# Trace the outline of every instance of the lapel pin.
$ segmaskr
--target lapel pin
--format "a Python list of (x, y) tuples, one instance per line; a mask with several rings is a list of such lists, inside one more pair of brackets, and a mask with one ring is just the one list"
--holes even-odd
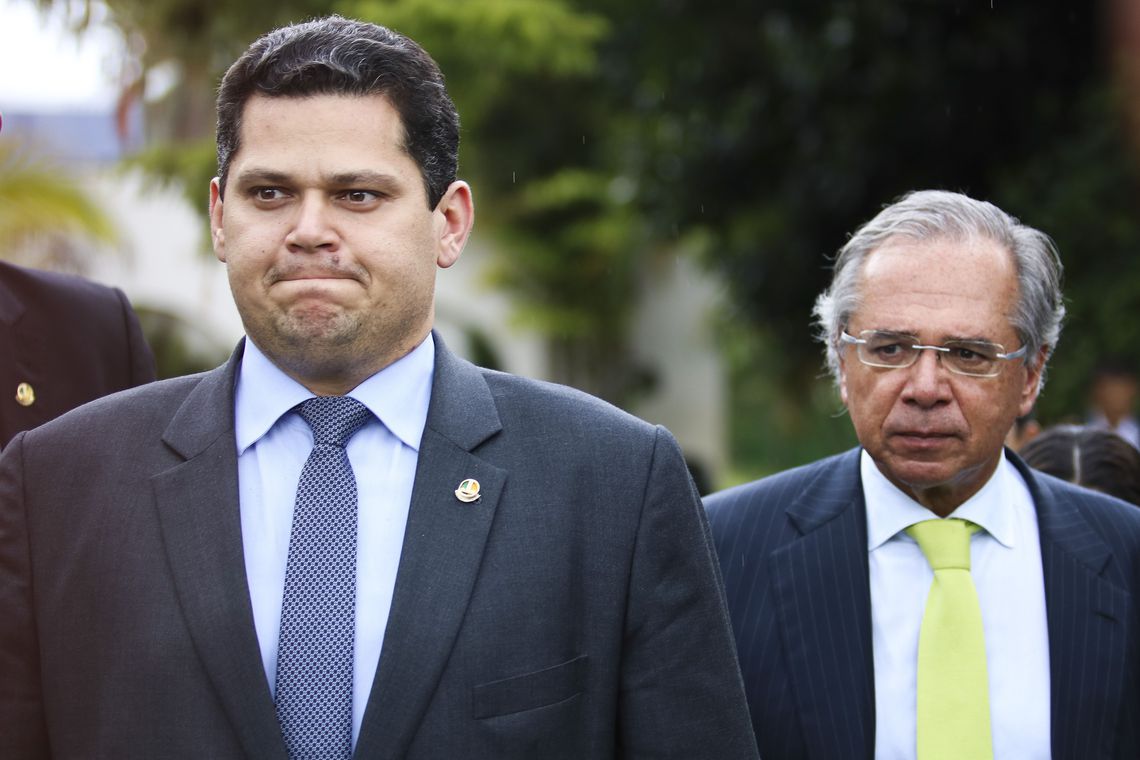
[[(27, 382), (22, 382), (17, 386), (15, 399), (19, 405), (26, 407), (32, 405), (35, 401), (35, 392), (33, 387)], [(476, 489), (478, 487), (476, 483)]]
[(462, 481), (454, 492), (456, 497), (460, 502), (467, 503), (475, 502), (480, 499), (480, 485), (478, 481), (474, 479), (469, 478)]

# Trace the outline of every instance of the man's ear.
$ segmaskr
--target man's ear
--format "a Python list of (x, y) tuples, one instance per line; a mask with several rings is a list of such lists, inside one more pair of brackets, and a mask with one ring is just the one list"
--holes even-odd
[(458, 260), (469, 237), (474, 221), (474, 213), (472, 193), (467, 183), (457, 180), (450, 185), (432, 213), (437, 223), (439, 246), (436, 264), (441, 268), (450, 267)]
[(222, 227), (223, 213), (223, 200), (221, 196), (220, 179), (216, 177), (211, 180), (210, 186), (209, 211), (212, 246), (216, 256), (221, 262), (225, 262), (224, 232)]

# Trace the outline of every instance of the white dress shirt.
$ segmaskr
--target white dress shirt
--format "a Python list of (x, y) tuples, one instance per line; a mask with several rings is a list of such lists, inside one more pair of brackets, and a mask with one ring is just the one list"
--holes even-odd
[[(951, 514), (981, 526), (971, 539), (971, 570), (980, 603), (985, 638), (994, 760), (1034, 760), (1050, 758), (1050, 685), (1048, 633), (1037, 515), (1025, 482), (1003, 455), (995, 473), (980, 490)], [(903, 531), (912, 524), (936, 517), (885, 479), (865, 450), (860, 461), (867, 516), (876, 710), (876, 760), (914, 760), (916, 756), (916, 668), (920, 628), (933, 573), (917, 542)]]
[[(352, 737), (355, 744), (381, 652), (404, 537), (420, 443), (427, 416), (434, 365), (434, 343), (430, 335), (415, 350), (358, 385), (348, 394), (369, 408), (375, 416), (350, 439), (346, 449), (358, 486), (358, 529)], [(311, 429), (292, 408), (315, 395), (280, 371), (247, 337), (236, 388), (235, 415), (241, 521), (246, 569), (258, 640), (271, 693), (274, 689), (280, 617), (294, 503), (301, 471), (314, 443)]]

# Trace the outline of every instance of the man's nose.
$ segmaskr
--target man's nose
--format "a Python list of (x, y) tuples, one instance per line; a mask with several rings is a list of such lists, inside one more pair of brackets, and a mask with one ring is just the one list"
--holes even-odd
[(932, 406), (949, 399), (950, 393), (949, 381), (947, 376), (948, 372), (942, 365), (938, 351), (923, 349), (914, 363), (906, 370), (909, 374), (903, 393), (904, 399), (925, 407)]
[(327, 199), (314, 195), (303, 197), (298, 205), (296, 217), (285, 241), (288, 247), (299, 252), (309, 252), (335, 249), (339, 242), (335, 227), (332, 223), (332, 209)]

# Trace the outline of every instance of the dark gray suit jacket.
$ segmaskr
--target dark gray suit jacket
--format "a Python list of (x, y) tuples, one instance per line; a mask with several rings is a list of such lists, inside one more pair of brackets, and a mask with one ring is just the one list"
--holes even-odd
[[(756, 753), (707, 525), (676, 444), (669, 434), (574, 391), (479, 369), (451, 355), (438, 340), (435, 379), (386, 637), (355, 754), (359, 758), (751, 758)], [(0, 460), (0, 754), (4, 758), (285, 758), (285, 752), (259, 653), (243, 564), (233, 420), (234, 358), (226, 366), (205, 374), (165, 381), (96, 401), (13, 441)], [(469, 476), (482, 483), (482, 500), (464, 505), (452, 493)]]
[[(748, 697), (761, 754), (767, 760), (869, 760), (874, 757), (875, 721), (890, 721), (890, 716), (875, 716), (874, 680), (866, 519), (859, 467), (859, 449), (708, 497), (706, 503), (722, 569)], [(1027, 483), (1038, 513), (1047, 613), (1050, 656), (1052, 751), (1054, 760), (1135, 759), (1140, 756), (1140, 604), (1140, 508), (1030, 470), (1011, 451), (1006, 453)]]

